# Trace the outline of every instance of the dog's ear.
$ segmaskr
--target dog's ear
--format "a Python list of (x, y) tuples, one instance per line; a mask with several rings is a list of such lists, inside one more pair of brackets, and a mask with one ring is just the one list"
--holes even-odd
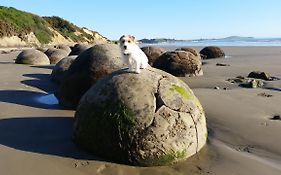
[(136, 38), (134, 36), (130, 35), (129, 34), (129, 38), (134, 42), (136, 42)]
[(126, 36), (124, 35), (122, 35), (119, 40), (119, 41), (124, 37)]

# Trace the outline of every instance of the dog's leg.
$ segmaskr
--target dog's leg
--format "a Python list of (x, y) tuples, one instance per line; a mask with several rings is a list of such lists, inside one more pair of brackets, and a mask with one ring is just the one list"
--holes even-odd
[(128, 71), (130, 72), (134, 72), (134, 67), (133, 66), (134, 62), (129, 56), (128, 61), (128, 69), (129, 67)]
[(135, 61), (135, 72), (139, 74), (140, 72), (140, 62), (139, 61)]
[(146, 69), (148, 67), (148, 63), (144, 60), (142, 60), (142, 62), (140, 66), (141, 69)]

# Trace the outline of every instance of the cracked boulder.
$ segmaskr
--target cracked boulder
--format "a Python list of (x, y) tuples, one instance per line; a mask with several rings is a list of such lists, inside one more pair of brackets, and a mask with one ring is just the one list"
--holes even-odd
[(160, 70), (149, 67), (138, 74), (130, 73), (125, 70), (120, 70), (108, 75), (101, 79), (86, 92), (82, 98), (75, 114), (74, 131), (74, 141), (81, 147), (94, 154), (109, 160), (123, 163), (141, 166), (146, 166), (165, 165), (184, 160), (195, 154), (205, 145), (207, 137), (207, 132), (205, 115), (202, 106), (190, 88), (183, 82), (177, 78)]
[(203, 75), (202, 65), (202, 61), (200, 55), (199, 57), (190, 52), (179, 50), (175, 51), (169, 51), (164, 53), (154, 62), (153, 67), (163, 70), (175, 76), (185, 76), (189, 77), (194, 76), (199, 76)]
[(103, 44), (99, 45), (95, 45), (82, 53), (75, 59), (66, 72), (61, 82), (60, 86), (58, 90), (55, 94), (59, 101), (59, 104), (67, 108), (72, 108), (72, 109), (76, 108), (78, 104), (80, 99), (87, 90), (100, 78), (124, 67), (125, 67), (121, 59), (121, 52), (119, 46), (114, 44)]

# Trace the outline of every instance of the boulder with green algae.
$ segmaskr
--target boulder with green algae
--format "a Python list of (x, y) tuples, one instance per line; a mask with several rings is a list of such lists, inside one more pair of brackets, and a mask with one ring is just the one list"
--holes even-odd
[(171, 75), (160, 70), (149, 67), (138, 74), (130, 73), (123, 69), (115, 72), (102, 78), (85, 93), (80, 102), (75, 114), (74, 131), (74, 140), (78, 145), (94, 154), (115, 162), (144, 166), (166, 165), (186, 159), (195, 154), (205, 145), (207, 137), (206, 121), (204, 112), (202, 106), (189, 87), (179, 79)]

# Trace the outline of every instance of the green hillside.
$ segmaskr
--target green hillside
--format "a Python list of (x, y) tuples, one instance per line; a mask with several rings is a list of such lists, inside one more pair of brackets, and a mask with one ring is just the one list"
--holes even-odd
[(13, 36), (17, 36), (23, 40), (26, 34), (33, 32), (40, 43), (47, 44), (52, 41), (52, 39), (55, 34), (49, 29), (50, 27), (58, 32), (67, 39), (70, 39), (75, 42), (92, 42), (96, 39), (94, 35), (98, 33), (91, 30), (91, 34), (86, 33), (83, 29), (61, 18), (56, 16), (50, 17), (41, 17), (37, 15), (30, 13), (18, 10), (12, 7), (8, 7), (0, 6), (0, 38), (6, 36), (8, 37)]
[(53, 36), (52, 32), (48, 29), (48, 25), (46, 21), (40, 17), (36, 15), (29, 13), (17, 10), (17, 9), (10, 7), (6, 7), (0, 6), (0, 37), (7, 36), (11, 36), (15, 35), (20, 37), (21, 38), (25, 35), (33, 31), (38, 40), (42, 43), (47, 43), (51, 41), (51, 37)]

